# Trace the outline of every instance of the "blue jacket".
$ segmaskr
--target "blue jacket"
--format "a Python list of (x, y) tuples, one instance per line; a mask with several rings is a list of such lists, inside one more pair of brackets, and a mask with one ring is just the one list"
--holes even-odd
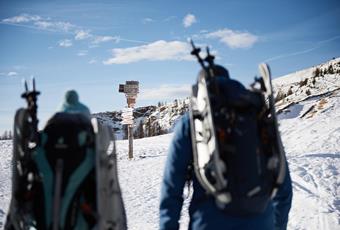
[[(227, 215), (216, 206), (214, 198), (206, 195), (205, 191), (201, 186), (193, 174), (193, 196), (189, 208), (189, 214), (190, 218), (189, 229), (200, 230), (217, 230), (221, 229), (226, 230), (233, 229), (238, 230), (257, 229), (261, 230), (286, 229), (288, 220), (288, 214), (291, 206), (292, 196), (292, 188), (290, 175), (287, 167), (287, 172), (284, 183), (280, 188), (277, 194), (273, 200), (268, 206), (264, 213), (250, 217), (232, 217)], [(187, 113), (177, 124), (169, 150), (164, 173), (162, 184), (160, 206), (160, 230), (172, 230), (179, 229), (179, 222), (183, 201), (183, 189), (185, 185), (188, 172), (188, 166), (192, 161), (192, 150), (189, 117)]]

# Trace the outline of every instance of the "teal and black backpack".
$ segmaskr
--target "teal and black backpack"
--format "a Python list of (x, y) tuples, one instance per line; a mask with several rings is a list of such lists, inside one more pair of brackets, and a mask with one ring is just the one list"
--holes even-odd
[(38, 132), (36, 128), (37, 120), (31, 105), (26, 108), (19, 109), (16, 114), (14, 128), (12, 171), (12, 198), (8, 213), (5, 229), (49, 229), (53, 230), (66, 229), (126, 229), (126, 220), (125, 211), (118, 180), (117, 171), (117, 166), (113, 134), (108, 128), (97, 123), (96, 118), (92, 120), (80, 113), (56, 113), (47, 123), (44, 129)]

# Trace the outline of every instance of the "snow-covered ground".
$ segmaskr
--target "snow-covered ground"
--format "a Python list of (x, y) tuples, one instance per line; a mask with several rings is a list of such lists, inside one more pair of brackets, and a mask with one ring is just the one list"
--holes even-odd
[(11, 195), (11, 179), (10, 181), (11, 173), (11, 157), (12, 145), (11, 141), (0, 141), (0, 195), (0, 229), (2, 229), (6, 216), (7, 209), (10, 201)]
[[(340, 79), (340, 74), (326, 74), (312, 79), (314, 69), (308, 69), (283, 78), (275, 80), (276, 92), (281, 89), (281, 93), (287, 94), (282, 100), (277, 102), (279, 109), (280, 128), (293, 181), (294, 196), (289, 220), (288, 229), (295, 230), (340, 230)], [(159, 136), (134, 140), (134, 160), (127, 160), (128, 141), (117, 141), (119, 177), (127, 213), (129, 229), (133, 230), (148, 229), (146, 230), (158, 229), (158, 211), (161, 181), (168, 148), (173, 134)], [(2, 230), (11, 194), (10, 165), (12, 146), (10, 141), (0, 141), (0, 228)], [(186, 229), (188, 222), (187, 210), (189, 199), (187, 199), (182, 212), (181, 229)], [(340, 59), (336, 59), (330, 62), (335, 65), (340, 66)], [(330, 63), (318, 67), (326, 68)]]
[[(280, 126), (292, 176), (294, 191), (293, 206), (290, 214), (289, 229), (313, 229), (317, 230), (340, 229), (340, 103), (340, 92), (339, 90), (330, 95), (322, 97), (316, 97), (293, 105), (280, 115)], [(129, 229), (135, 230), (146, 229), (157, 229), (158, 223), (158, 210), (161, 180), (168, 147), (171, 140), (172, 134), (135, 140), (134, 145), (134, 160), (127, 160), (127, 151), (128, 145), (127, 141), (117, 141), (119, 172), (119, 176), (127, 212)], [(0, 148), (1, 159), (0, 164), (1, 169), (0, 178), (0, 226), (3, 225), (10, 197), (10, 158), (12, 146), (10, 141), (0, 141)], [(188, 222), (188, 217), (185, 209), (182, 220), (184, 230)]]
[(281, 130), (292, 177), (294, 190), (293, 207), (290, 214), (289, 229), (340, 229), (340, 122), (340, 91), (338, 90), (328, 97), (323, 97), (311, 99), (297, 104), (289, 108), (290, 112), (280, 115)]

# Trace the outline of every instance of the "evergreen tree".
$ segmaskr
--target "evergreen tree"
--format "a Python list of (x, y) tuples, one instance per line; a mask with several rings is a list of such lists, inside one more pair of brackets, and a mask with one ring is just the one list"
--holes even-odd
[(178, 100), (176, 98), (174, 101), (174, 107), (178, 107)]
[(145, 122), (145, 127), (146, 135), (144, 136), (150, 137), (151, 135), (151, 125), (150, 116), (147, 120), (146, 124)]
[(143, 123), (142, 121), (140, 122), (139, 123), (137, 131), (138, 133), (137, 134), (138, 138), (144, 138), (144, 134)]
[(12, 135), (11, 131), (9, 131), (5, 130), (3, 134), (0, 136), (0, 140), (8, 140), (12, 139)]
[(330, 74), (334, 74), (333, 66), (331, 65), (329, 65), (328, 70), (329, 75)]
[(320, 69), (317, 67), (314, 72), (314, 77), (316, 77), (320, 76)]

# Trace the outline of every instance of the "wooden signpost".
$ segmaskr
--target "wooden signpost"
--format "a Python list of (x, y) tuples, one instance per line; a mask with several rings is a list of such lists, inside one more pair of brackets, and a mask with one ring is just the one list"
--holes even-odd
[(124, 109), (122, 113), (122, 119), (123, 117), (122, 124), (128, 125), (128, 130), (129, 150), (128, 155), (129, 159), (133, 159), (133, 109), (136, 103), (137, 94), (139, 93), (139, 82), (137, 81), (126, 81), (126, 83), (124, 84), (120, 84), (119, 87), (119, 92), (125, 94), (127, 101), (127, 108)]

